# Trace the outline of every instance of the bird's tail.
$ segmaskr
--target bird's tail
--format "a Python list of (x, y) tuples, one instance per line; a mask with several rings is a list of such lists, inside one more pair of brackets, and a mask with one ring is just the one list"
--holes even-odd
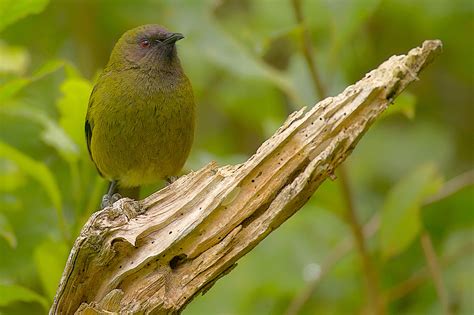
[(140, 190), (140, 186), (136, 186), (138, 187), (118, 187), (118, 193), (123, 197), (127, 197), (135, 200), (139, 200)]

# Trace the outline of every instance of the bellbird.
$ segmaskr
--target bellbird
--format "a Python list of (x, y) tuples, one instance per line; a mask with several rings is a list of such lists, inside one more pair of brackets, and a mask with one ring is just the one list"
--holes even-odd
[(158, 25), (144, 25), (128, 31), (122, 35), (114, 47), (107, 65), (99, 77), (90, 97), (85, 125), (85, 132), (88, 150), (91, 158), (101, 176), (110, 181), (108, 192), (102, 199), (102, 208), (109, 205), (122, 196), (138, 199), (140, 186), (171, 178), (181, 170), (188, 156), (193, 140), (195, 121), (195, 104), (191, 85), (180, 64), (175, 43), (183, 38), (183, 34), (170, 32)]

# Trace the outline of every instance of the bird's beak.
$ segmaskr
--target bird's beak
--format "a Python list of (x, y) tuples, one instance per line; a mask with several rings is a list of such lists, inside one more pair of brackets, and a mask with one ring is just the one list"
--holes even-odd
[(163, 41), (161, 42), (164, 44), (172, 44), (179, 40), (183, 39), (184, 38), (183, 34), (179, 33), (170, 33), (170, 35)]

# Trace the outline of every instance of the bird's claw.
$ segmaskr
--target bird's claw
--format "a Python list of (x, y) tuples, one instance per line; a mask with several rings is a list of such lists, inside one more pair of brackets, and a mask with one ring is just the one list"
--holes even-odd
[(111, 207), (115, 202), (122, 198), (122, 196), (118, 193), (116, 193), (111, 196), (108, 194), (104, 195), (102, 199), (101, 205), (101, 209), (103, 209), (107, 207)]

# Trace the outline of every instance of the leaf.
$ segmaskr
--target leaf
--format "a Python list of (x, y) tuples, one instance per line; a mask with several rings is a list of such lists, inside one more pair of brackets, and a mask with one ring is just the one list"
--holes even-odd
[[(223, 30), (216, 19), (208, 11), (213, 2), (206, 1), (192, 3), (198, 6), (192, 15), (196, 19), (191, 27), (195, 25), (200, 25), (199, 32), (189, 30), (190, 35), (189, 37), (195, 49), (201, 52), (199, 56), (200, 59), (204, 58), (208, 61), (237, 76), (244, 78), (255, 78), (270, 82), (282, 91), (296, 104), (303, 105), (302, 101), (298, 94), (293, 82), (282, 72), (275, 69), (264, 62), (260, 57), (255, 55), (243, 44), (238, 40)], [(190, 8), (177, 11), (177, 19), (187, 20)]]
[(47, 62), (34, 72), (30, 79), (33, 81), (38, 80), (44, 77), (45, 76), (50, 74), (58, 70), (66, 64), (63, 60), (51, 60)]
[(408, 92), (404, 92), (396, 98), (393, 104), (389, 106), (387, 110), (382, 114), (382, 117), (385, 118), (388, 116), (399, 113), (404, 115), (409, 119), (414, 119), (415, 115), (416, 101), (416, 96), (413, 94)]
[(16, 103), (12, 103), (0, 109), (0, 113), (2, 110), (5, 114), (24, 118), (29, 120), (42, 126), (41, 138), (46, 144), (51, 146), (56, 149), (63, 159), (70, 162), (76, 161), (80, 155), (79, 147), (66, 133), (62, 127), (60, 126), (45, 113), (37, 108), (28, 107)]
[(355, 1), (327, 1), (327, 6), (332, 16), (334, 28), (334, 37), (332, 41), (331, 54), (332, 58), (338, 58), (340, 50), (347, 46), (347, 43), (353, 38), (355, 33), (361, 28), (363, 24), (367, 22), (377, 9), (381, 1), (379, 0), (359, 0)]
[(10, 192), (15, 190), (22, 186), (25, 182), (25, 177), (23, 173), (17, 166), (16, 164), (8, 160), (0, 159), (0, 192)]
[(4, 43), (0, 41), (0, 74), (4, 74), (9, 73), (19, 75), (24, 74), (28, 66), (30, 59), (28, 52), (25, 48), (21, 47), (9, 46)]
[[(64, 64), (64, 68), (66, 75), (66, 76), (68, 79), (79, 78), (79, 79), (83, 78), (79, 71), (74, 65), (69, 62), (67, 62)], [(101, 71), (99, 71), (98, 74), (99, 76)]]
[(341, 217), (345, 215), (346, 211), (346, 207), (341, 196), (341, 190), (340, 185), (337, 181), (331, 180), (327, 180), (322, 183), (309, 202), (315, 206), (321, 208), (325, 209)]
[(85, 151), (84, 130), (84, 124), (89, 98), (93, 87), (89, 81), (81, 78), (73, 77), (64, 81), (61, 86), (62, 97), (58, 100), (57, 105), (60, 115), (59, 123), (70, 138), (74, 141), (76, 145), (80, 145)]
[(24, 200), (19, 199), (17, 195), (9, 194), (0, 194), (0, 209), (9, 211), (10, 212), (16, 212), (20, 211), (23, 207), (23, 204)]
[(11, 146), (1, 141), (0, 142), (0, 157), (7, 159), (13, 162), (26, 173), (38, 181), (46, 192), (56, 210), (57, 210), (59, 218), (61, 224), (63, 224), (62, 202), (59, 188), (53, 175), (49, 169), (42, 163), (33, 159), (27, 155)]
[[(245, 80), (235, 79), (237, 80), (222, 82), (218, 91), (216, 91), (216, 101), (222, 105), (222, 109), (226, 111), (229, 115), (236, 118), (240, 121), (245, 122), (247, 127), (253, 127), (258, 130), (265, 122), (273, 121), (278, 122), (276, 127), (278, 127), (280, 122), (284, 119), (285, 113), (285, 108), (279, 102), (281, 95), (271, 84), (258, 80)], [(276, 128), (269, 134), (271, 135), (277, 128)], [(259, 103), (259, 107), (254, 105)]]
[(1, 86), (0, 87), (0, 104), (6, 104), (6, 101), (14, 96), (22, 89), (28, 84), (32, 81), (31, 80), (26, 78), (21, 78), (13, 80), (7, 82)]
[(12, 248), (16, 248), (17, 244), (17, 240), (12, 227), (10, 223), (6, 217), (1, 212), (0, 214), (0, 237), (4, 238), (7, 242)]
[(42, 12), (50, 0), (0, 0), (0, 32), (7, 26), (28, 15), (32, 14), (36, 14)]
[(249, 78), (254, 77), (267, 80), (271, 82), (278, 87), (290, 97), (294, 101), (298, 103), (302, 103), (297, 94), (293, 86), (291, 81), (286, 78), (284, 74), (274, 69), (250, 54), (240, 43), (216, 27), (208, 28), (214, 34), (205, 36), (200, 43), (204, 55), (211, 61), (231, 72), (237, 75)]
[(287, 69), (292, 55), (296, 52), (298, 45), (300, 45), (302, 35), (303, 27), (299, 25), (273, 35), (264, 42), (264, 47), (263, 60), (268, 64), (279, 70), (284, 71)]
[(25, 87), (29, 84), (35, 81), (40, 79), (49, 74), (56, 71), (64, 65), (64, 62), (59, 60), (54, 60), (48, 62), (36, 71), (32, 76), (28, 77), (18, 78), (7, 82), (0, 87), (0, 104), (6, 104), (6, 101), (12, 98)]
[(47, 311), (48, 307), (48, 303), (46, 299), (42, 296), (35, 292), (27, 288), (18, 285), (10, 284), (0, 284), (0, 306), (5, 306), (11, 303), (16, 302), (37, 302), (43, 306)]
[(433, 164), (426, 164), (416, 169), (414, 172), (403, 178), (389, 191), (382, 209), (382, 213), (380, 233), (381, 248), (382, 256), (386, 259), (398, 254), (408, 247), (418, 234), (422, 225), (420, 217), (420, 210), (423, 200), (428, 196), (435, 193), (441, 186), (442, 180)]
[(42, 284), (51, 302), (52, 302), (56, 293), (58, 286), (67, 258), (68, 252), (68, 248), (66, 244), (62, 242), (59, 242), (48, 240), (39, 245), (34, 252), (34, 261)]

